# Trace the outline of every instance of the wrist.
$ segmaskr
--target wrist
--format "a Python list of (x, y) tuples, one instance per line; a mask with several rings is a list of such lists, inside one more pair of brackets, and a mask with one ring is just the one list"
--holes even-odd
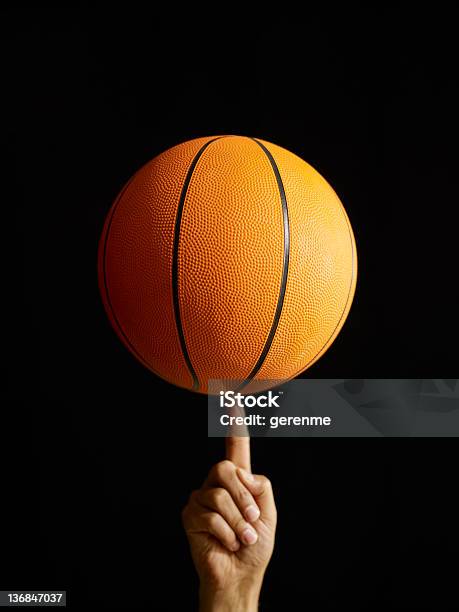
[(200, 599), (200, 612), (256, 612), (258, 609), (259, 596), (261, 588), (262, 580), (251, 581), (249, 584), (241, 584), (223, 589), (214, 589), (201, 585), (199, 597)]

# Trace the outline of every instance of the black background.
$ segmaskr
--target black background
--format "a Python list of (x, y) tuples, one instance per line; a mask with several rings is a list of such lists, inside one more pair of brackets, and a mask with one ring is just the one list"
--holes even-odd
[[(6, 133), (16, 139), (18, 192), (25, 204), (17, 209), (23, 267), (24, 316), (18, 358), (24, 367), (12, 374), (12, 410), (24, 415), (22, 428), (10, 436), (16, 453), (9, 455), (3, 469), (18, 495), (2, 504), (11, 510), (4, 534), (12, 536), (5, 548), (1, 588), (67, 588), (72, 605), (149, 606), (157, 610), (196, 609), (197, 583), (180, 523), (180, 509), (214, 462), (223, 458), (222, 441), (206, 438), (206, 398), (176, 389), (154, 377), (132, 358), (113, 334), (102, 308), (97, 289), (96, 254), (104, 217), (121, 186), (139, 166), (173, 144), (204, 135), (245, 134), (275, 142), (304, 158), (326, 177), (342, 199), (355, 231), (359, 260), (358, 287), (350, 316), (333, 347), (304, 375), (314, 377), (453, 377), (457, 372), (457, 176), (452, 153), (457, 139), (457, 79), (454, 19), (448, 14), (384, 12), (373, 15), (328, 7), (321, 12), (307, 7), (303, 15), (288, 12), (255, 18), (229, 12), (192, 18), (177, 8), (167, 15), (128, 4), (121, 8), (84, 5), (77, 9), (30, 9), (6, 14), (3, 23), (16, 120), (6, 122)], [(264, 585), (262, 609), (342, 609), (448, 609), (453, 606), (457, 556), (456, 442), (406, 439), (333, 440), (253, 439), (253, 469), (272, 478), (279, 511), (277, 545)]]

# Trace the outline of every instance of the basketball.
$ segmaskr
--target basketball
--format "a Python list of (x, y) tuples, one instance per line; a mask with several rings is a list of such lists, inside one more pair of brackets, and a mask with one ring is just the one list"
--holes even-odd
[(285, 381), (297, 376), (321, 357), (336, 338), (350, 310), (356, 284), (357, 261), (354, 237), (346, 212), (334, 190), (316, 170), (293, 153), (261, 139), (239, 136), (218, 136), (195, 139), (173, 147), (148, 162), (127, 182), (108, 213), (100, 240), (98, 260), (99, 287), (108, 317), (119, 338), (143, 365), (172, 384), (206, 394), (209, 379), (242, 380), (248, 385), (261, 381)]

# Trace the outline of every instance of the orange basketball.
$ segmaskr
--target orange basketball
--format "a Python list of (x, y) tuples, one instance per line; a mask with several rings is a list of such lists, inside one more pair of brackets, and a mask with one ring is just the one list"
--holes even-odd
[(143, 166), (124, 187), (108, 214), (99, 246), (99, 282), (103, 301), (111, 323), (122, 341), (147, 368), (175, 385), (206, 393), (209, 379), (268, 380), (286, 380), (298, 375), (323, 355), (338, 334), (349, 312), (356, 284), (357, 262), (353, 233), (344, 208), (332, 188), (316, 170), (291, 152), (263, 140), (239, 136), (221, 136), (195, 139), (173, 147)]

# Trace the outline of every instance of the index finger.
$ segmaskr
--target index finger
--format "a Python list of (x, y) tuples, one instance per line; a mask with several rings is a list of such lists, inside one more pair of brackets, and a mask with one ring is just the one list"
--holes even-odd
[(241, 436), (233, 436), (229, 435), (226, 439), (226, 458), (234, 463), (238, 467), (250, 472), (251, 472), (250, 447), (250, 440), (249, 436), (239, 437)]
[[(229, 425), (228, 434), (226, 438), (226, 459), (232, 461), (236, 466), (245, 470), (251, 473), (250, 442), (250, 438), (247, 426), (245, 425)], [(231, 411), (231, 416), (244, 416), (244, 410), (239, 408)]]
[(231, 435), (226, 438), (226, 458), (234, 463), (238, 467), (250, 472), (251, 472), (250, 450), (250, 438), (247, 436), (242, 437), (238, 436), (231, 436)]

